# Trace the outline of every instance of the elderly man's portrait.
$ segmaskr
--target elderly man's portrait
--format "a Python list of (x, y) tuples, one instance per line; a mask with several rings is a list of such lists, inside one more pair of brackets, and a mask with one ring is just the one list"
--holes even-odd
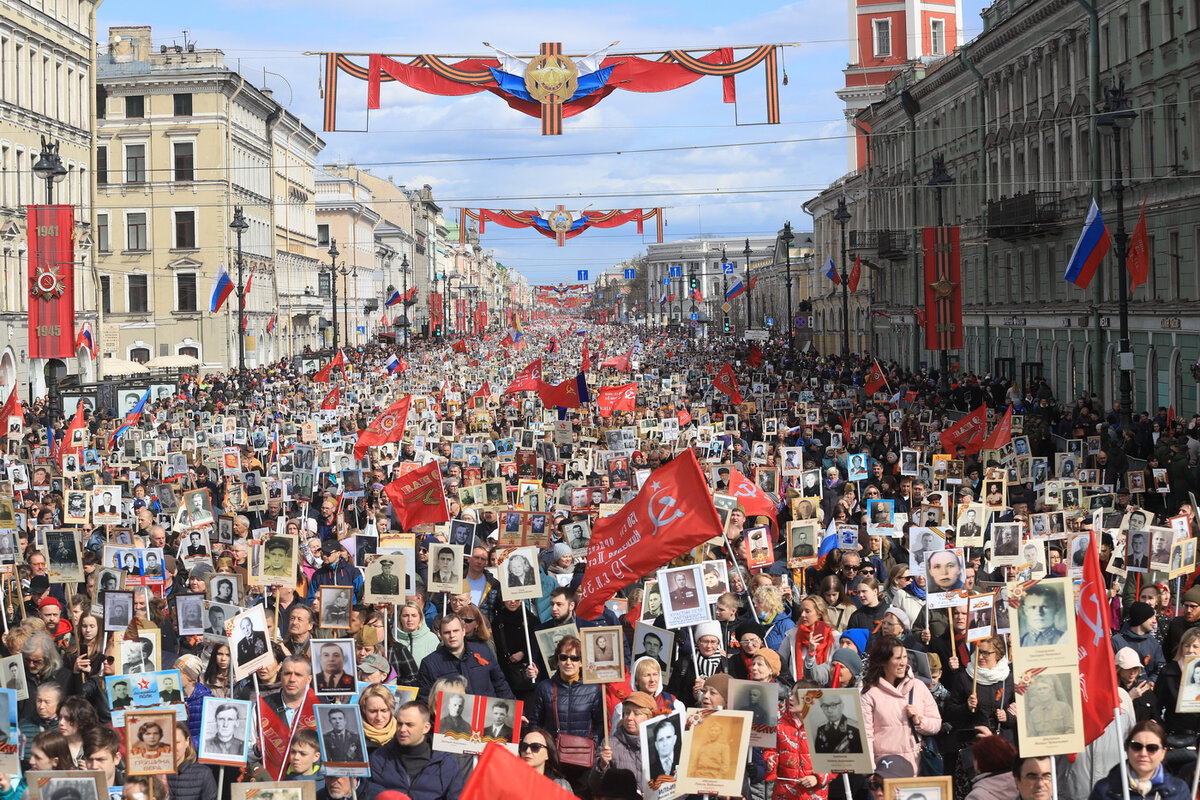
[(350, 620), (353, 603), (353, 587), (333, 586), (324, 586), (319, 589), (320, 599), (320, 627), (342, 629), (350, 627)]
[(204, 635), (204, 606), (205, 598), (204, 594), (177, 594), (173, 596), (176, 608), (176, 618), (177, 630), (180, 636), (199, 635)]
[(204, 698), (202, 709), (199, 755), (203, 759), (229, 764), (241, 764), (247, 761), (247, 743), (250, 738), (251, 709), (249, 702), (226, 699), (211, 696)]
[(678, 773), (682, 742), (682, 717), (677, 713), (643, 723), (642, 728), (646, 742), (644, 753), (647, 771), (644, 775), (649, 782), (665, 776), (674, 776)]

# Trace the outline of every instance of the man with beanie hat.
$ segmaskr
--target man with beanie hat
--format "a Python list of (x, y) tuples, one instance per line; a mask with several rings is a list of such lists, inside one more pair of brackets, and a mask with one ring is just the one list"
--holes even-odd
[(1162, 644), (1162, 652), (1174, 655), (1184, 633), (1190, 628), (1200, 625), (1200, 585), (1194, 585), (1183, 594), (1182, 614), (1172, 619), (1168, 626), (1167, 634)]
[(1162, 649), (1155, 634), (1156, 626), (1156, 618), (1154, 610), (1149, 604), (1139, 601), (1131, 604), (1128, 609), (1125, 622), (1120, 631), (1112, 635), (1112, 643), (1115, 651), (1127, 647), (1134, 651), (1146, 674), (1146, 679), (1153, 683), (1156, 679), (1159, 672), (1165, 664)]

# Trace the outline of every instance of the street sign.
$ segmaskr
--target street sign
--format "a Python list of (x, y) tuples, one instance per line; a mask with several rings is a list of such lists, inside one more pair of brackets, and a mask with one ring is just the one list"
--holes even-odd
[(689, 324), (693, 327), (698, 327), (699, 323), (697, 320), (693, 319)]
[(728, 313), (732, 308), (731, 304), (725, 301), (721, 307), (724, 312)]
[(670, 279), (665, 277), (662, 279), (662, 283), (665, 287), (670, 285)]
[(766, 325), (771, 326), (775, 325), (774, 324), (774, 319), (770, 317), (769, 317), (765, 319), (765, 321)]
[(694, 322), (698, 320), (700, 315), (696, 312), (692, 312), (689, 314), (689, 318)]
[(673, 266), (669, 267), (669, 276), (673, 278), (678, 278), (682, 277), (682, 266)]
[(636, 277), (636, 270), (632, 268), (628, 268), (624, 270), (624, 278), (627, 280), (634, 280)]
[(808, 327), (808, 321), (806, 317), (802, 316), (796, 318), (795, 323), (795, 327), (798, 329), (802, 329)]
[(588, 281), (588, 270), (578, 270), (577, 275), (577, 279), (581, 281)]
[(724, 274), (734, 274), (734, 264), (731, 262), (723, 262), (722, 267)]
[(746, 330), (743, 335), (744, 340), (751, 341), (766, 341), (769, 337), (768, 332), (761, 330)]

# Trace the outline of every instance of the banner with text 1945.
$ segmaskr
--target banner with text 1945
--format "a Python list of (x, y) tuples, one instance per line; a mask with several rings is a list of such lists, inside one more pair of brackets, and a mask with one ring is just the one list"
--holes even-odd
[(29, 205), (28, 210), (29, 311), (28, 316), (29, 358), (70, 358), (75, 356), (74, 238), (73, 207), (69, 205)]

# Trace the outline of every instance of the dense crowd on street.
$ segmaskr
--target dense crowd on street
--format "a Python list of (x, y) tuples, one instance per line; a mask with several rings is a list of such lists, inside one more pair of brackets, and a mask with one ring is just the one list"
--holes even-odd
[[(1104, 407), (1094, 392), (1063, 398), (1043, 379), (1024, 386), (995, 375), (952, 375), (790, 349), (786, 340), (750, 342), (556, 316), (485, 336), (352, 347), (232, 373), (173, 374), (154, 381), (174, 387), (139, 411), (59, 412), (37, 397), (9, 420), (0, 493), (0, 675), (0, 800), (90, 800), (74, 783), (39, 794), (29, 771), (97, 771), (111, 796), (134, 800), (237, 800), (251, 782), (310, 787), (275, 800), (458, 800), (488, 748), (499, 746), (566, 794), (599, 800), (672, 797), (676, 776), (739, 776), (742, 796), (756, 800), (883, 799), (885, 782), (944, 775), (955, 800), (1191, 798), (1200, 726), (1200, 585), (1195, 585), (1200, 415)], [(621, 586), (585, 616), (603, 519), (618, 515), (665, 472), (696, 462), (722, 529)], [(1059, 644), (1079, 662), (1085, 609), (1035, 630), (1039, 585), (1068, 585), (1066, 598), (1084, 598), (1088, 563), (1101, 575), (1101, 627), (1117, 704), (1092, 738), (1070, 719), (1082, 710), (1014, 666), (1014, 658)], [(734, 708), (753, 721), (753, 740), (686, 763), (710, 714)], [(850, 772), (820, 769), (833, 754), (865, 754), (870, 766)], [(432, 473), (432, 504), (396, 488)], [(632, 384), (633, 398), (602, 408), (600, 389)], [(586, 398), (559, 409), (550, 398), (578, 388)], [(1075, 751), (1046, 753), (1058, 736), (1081, 740)], [(985, 421), (974, 440), (958, 434), (972, 414)], [(994, 615), (975, 618), (980, 597), (995, 599)], [(530, 377), (548, 391), (505, 389)], [(404, 399), (398, 429), (380, 427)], [(805, 724), (812, 707), (823, 715), (819, 729)], [(1005, 619), (1022, 615), (1019, 636)]]

